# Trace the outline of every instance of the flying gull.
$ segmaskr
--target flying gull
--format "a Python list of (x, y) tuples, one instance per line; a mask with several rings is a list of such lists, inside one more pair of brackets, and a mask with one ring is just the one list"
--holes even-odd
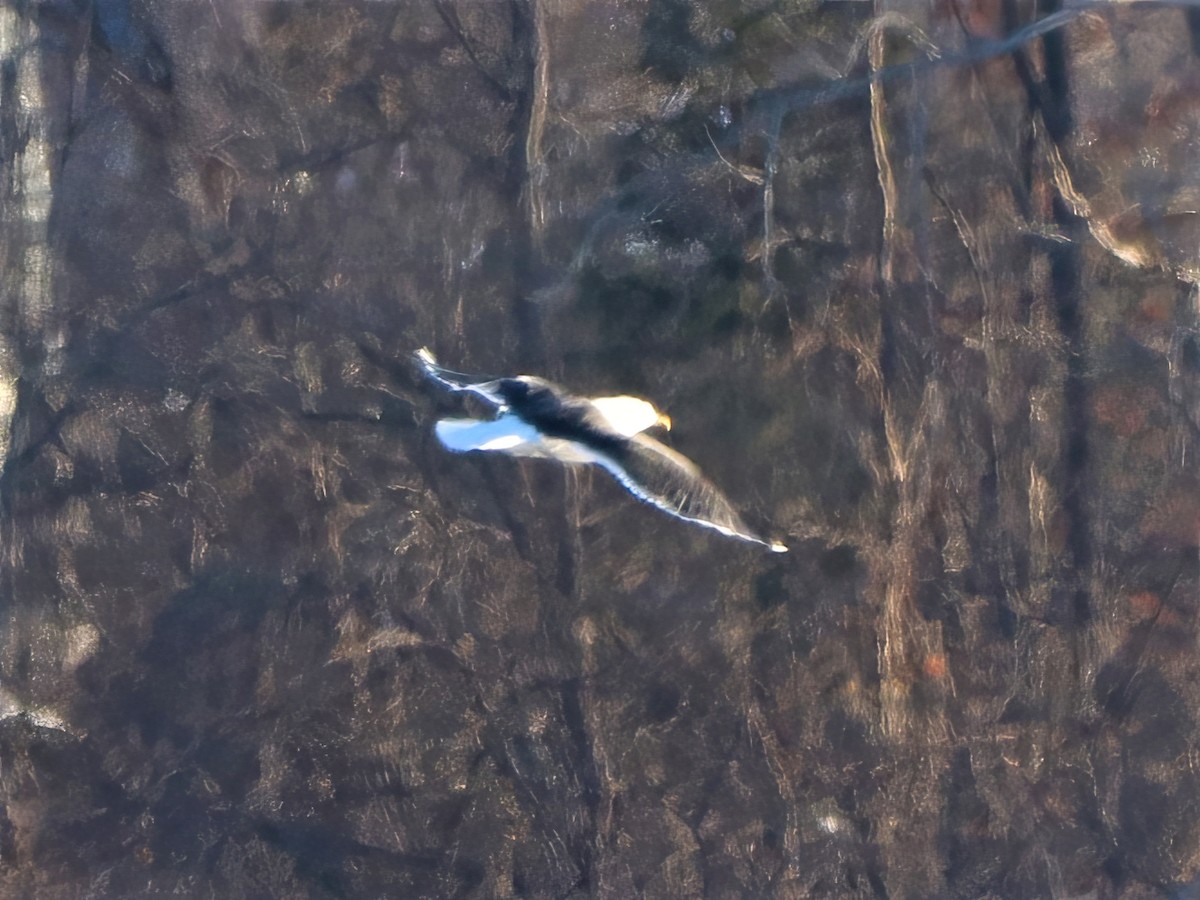
[(492, 451), (516, 456), (552, 459), (569, 464), (595, 464), (607, 470), (630, 494), (674, 517), (780, 552), (788, 550), (783, 544), (765, 539), (749, 529), (724, 495), (702, 475), (693, 462), (642, 432), (657, 425), (670, 429), (670, 419), (645, 400), (628, 396), (586, 398), (572, 395), (551, 382), (529, 375), (506, 378), (485, 378), (453, 372), (438, 365), (432, 353), (424, 347), (415, 354), (417, 362), (428, 377), (450, 391), (475, 395), (497, 411), (494, 419), (444, 419), (437, 422), (435, 432), (444, 447), (455, 452)]

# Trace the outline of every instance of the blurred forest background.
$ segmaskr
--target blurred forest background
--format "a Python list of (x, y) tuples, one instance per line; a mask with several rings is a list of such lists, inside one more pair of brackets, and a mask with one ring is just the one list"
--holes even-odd
[[(16, 898), (243, 897), (1200, 897), (1200, 657), (1197, 653), (1200, 382), (1200, 12), (1171, 4), (1056, 5), (1024, 0), (505, 0), (374, 2), (10, 0), (0, 12), (0, 896)], [(429, 435), (433, 420), (460, 407), (419, 380), (408, 359), (423, 344), (456, 370), (546, 375), (582, 393), (642, 393), (674, 416), (672, 441), (793, 552), (774, 556), (639, 507), (606, 477), (543, 464), (447, 455)]]

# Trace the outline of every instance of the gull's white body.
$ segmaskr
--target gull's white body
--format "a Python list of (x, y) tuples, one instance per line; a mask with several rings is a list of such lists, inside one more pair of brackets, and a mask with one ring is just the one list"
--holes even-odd
[[(493, 420), (453, 419), (439, 420), (434, 429), (442, 445), (455, 452), (486, 451), (500, 451), (513, 455), (556, 459), (563, 462), (597, 463), (597, 456), (574, 442), (546, 437), (517, 415), (507, 412)], [(613, 430), (624, 437), (630, 437), (669, 420), (648, 402), (631, 396), (594, 398), (590, 401)]]

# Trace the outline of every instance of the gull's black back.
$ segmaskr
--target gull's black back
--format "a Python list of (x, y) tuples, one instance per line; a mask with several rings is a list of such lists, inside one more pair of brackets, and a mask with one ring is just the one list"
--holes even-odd
[(625, 437), (614, 430), (589, 401), (569, 394), (550, 382), (530, 375), (517, 378), (500, 379), (497, 392), (511, 410), (546, 436), (581, 442), (596, 449), (612, 451), (618, 449), (628, 441)]

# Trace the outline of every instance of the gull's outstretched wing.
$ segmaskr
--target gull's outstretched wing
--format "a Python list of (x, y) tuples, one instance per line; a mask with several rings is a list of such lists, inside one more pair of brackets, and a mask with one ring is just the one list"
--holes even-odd
[(426, 375), (447, 389), (456, 392), (466, 392), (475, 394), (497, 408), (502, 408), (507, 404), (497, 391), (504, 380), (483, 376), (474, 376), (452, 371), (439, 365), (429, 349), (423, 347), (414, 353), (414, 358)]
[(724, 495), (706, 479), (691, 461), (652, 438), (640, 434), (617, 444), (608, 446), (596, 461), (606, 469), (634, 496), (677, 518), (714, 529), (728, 536), (763, 545), (776, 552), (783, 552), (788, 549), (782, 544), (762, 538), (749, 529)]
[(442, 419), (436, 423), (435, 433), (439, 440), (447, 449), (457, 452), (482, 451), (498, 451), (517, 456), (540, 455), (534, 451), (542, 439), (538, 432), (515, 415), (504, 414), (493, 420), (459, 419)]

